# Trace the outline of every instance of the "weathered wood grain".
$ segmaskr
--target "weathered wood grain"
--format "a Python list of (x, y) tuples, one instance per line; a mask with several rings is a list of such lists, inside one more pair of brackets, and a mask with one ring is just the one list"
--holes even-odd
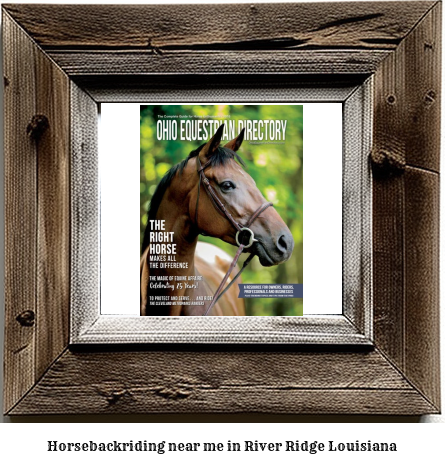
[(403, 179), (398, 178), (380, 179), (374, 178), (373, 183), (373, 316), (374, 323), (373, 330), (375, 344), (401, 369), (404, 369), (405, 304), (404, 297), (404, 221), (403, 214), (404, 200)]
[(46, 116), (48, 127), (35, 137), (37, 153), (37, 184), (38, 188), (37, 203), (38, 216), (37, 227), (37, 284), (36, 323), (37, 327), (36, 340), (36, 378), (40, 377), (56, 357), (61, 353), (68, 343), (69, 329), (70, 255), (69, 251), (70, 239), (70, 184), (69, 180), (70, 130), (69, 110), (70, 106), (69, 89), (69, 78), (38, 48), (35, 55), (36, 79), (36, 114)]
[(406, 70), (405, 93), (403, 97), (407, 112), (405, 116), (406, 134), (406, 162), (411, 165), (439, 172), (440, 164), (440, 145), (439, 141), (440, 133), (441, 69), (442, 5), (440, 1), (404, 41), (406, 57)]
[(342, 275), (343, 279), (343, 314), (361, 334), (372, 340), (372, 234), (371, 230), (372, 220), (372, 186), (368, 158), (372, 145), (372, 111), (373, 81), (370, 77), (363, 85), (358, 87), (345, 101), (343, 107), (343, 174), (342, 187), (343, 207), (342, 211), (343, 221), (343, 239), (342, 243), (343, 251)]
[(5, 108), (4, 131), (5, 181), (5, 360), (4, 409), (9, 411), (35, 383), (35, 367), (36, 259), (36, 228), (37, 222), (36, 171), (37, 163), (35, 142), (27, 135), (27, 127), (35, 112), (35, 69), (33, 65), (35, 54), (35, 47), (26, 35), (7, 15), (3, 15), (4, 71), (4, 100)]
[(71, 245), (71, 258), (70, 269), (71, 277), (70, 300), (71, 308), (70, 321), (71, 325), (70, 342), (75, 335), (83, 332), (92, 325), (100, 313), (100, 248), (99, 225), (100, 208), (98, 144), (98, 106), (91, 97), (71, 82), (70, 87), (71, 104), (70, 111), (70, 126), (71, 130), (70, 151), (71, 219), (70, 231)]
[[(204, 9), (199, 5), (174, 6), (92, 5), (4, 5), (6, 228), (6, 294), (5, 411), (16, 415), (44, 413), (213, 413), (352, 413), (419, 414), (439, 411), (438, 330), (438, 199), (440, 88), (440, 2), (401, 2), (292, 4), (218, 5)], [(245, 89), (278, 88), (287, 92), (298, 82), (304, 87), (326, 81), (329, 88), (362, 83), (368, 73), (374, 73), (373, 218), (374, 255), (374, 351), (329, 346), (277, 352), (259, 345), (252, 351), (226, 346), (194, 349), (179, 347), (137, 351), (115, 346), (113, 352), (91, 345), (81, 351), (76, 347), (56, 357), (67, 343), (66, 304), (67, 242), (66, 221), (66, 143), (68, 135), (67, 114), (61, 106), (69, 105), (71, 123), (86, 133), (71, 140), (71, 148), (86, 166), (96, 169), (91, 154), (96, 139), (95, 126), (74, 124), (86, 111), (89, 123), (97, 105), (84, 91), (98, 100), (161, 94), (167, 101), (170, 93), (203, 89), (235, 88), (240, 96)], [(70, 227), (94, 227), (97, 211), (86, 219), (81, 196)], [(28, 124), (40, 111), (48, 119), (48, 127), (38, 138), (39, 131), (26, 134)], [(71, 97), (67, 100), (67, 79), (57, 66), (62, 66), (80, 87), (71, 82)], [(71, 288), (91, 304), (78, 279)], [(82, 251), (84, 258), (95, 251), (87, 248)], [(359, 317), (355, 321), (361, 329), (365, 326)], [(86, 188), (83, 196), (96, 195)]]
[(376, 351), (360, 353), (351, 351), (330, 350), (317, 352), (272, 352), (171, 351), (88, 353), (66, 353), (60, 358), (21, 404), (13, 410), (11, 414), (54, 413), (224, 413), (373, 413), (398, 414), (434, 412), (434, 408)]
[(404, 320), (405, 316), (404, 287), (404, 219), (403, 215), (404, 199), (404, 183), (400, 175), (405, 166), (405, 127), (403, 123), (405, 114), (404, 98), (405, 94), (405, 70), (406, 54), (404, 42), (396, 51), (383, 61), (374, 78), (375, 91), (374, 102), (373, 143), (372, 158), (374, 162), (382, 160), (382, 165), (374, 165), (373, 194), (373, 252), (374, 310), (374, 339), (378, 347), (388, 355), (399, 368), (404, 369)]
[[(323, 18), (319, 13), (319, 5), (313, 4), (213, 5), (207, 8), (200, 5), (124, 5), (65, 5), (61, 6), (41, 5), (33, 6), (31, 16), (26, 5), (5, 5), (6, 9), (33, 37), (69, 75), (138, 74), (209, 74), (216, 73), (233, 74), (263, 74), (266, 69), (268, 73), (367, 74), (374, 72), (385, 54), (397, 47), (415, 25), (419, 18), (427, 13), (434, 2), (388, 3), (367, 3), (325, 4)], [(33, 21), (37, 15), (40, 21)]]
[(427, 13), (435, 2), (413, 2), (325, 3), (320, 15), (320, 4), (302, 3), (243, 4), (191, 5), (29, 5), (9, 4), (3, 6), (45, 50), (57, 48), (137, 48), (160, 51), (170, 48), (226, 49), (230, 48), (238, 50), (278, 49), (288, 47), (394, 49), (416, 24), (421, 17)]
[(440, 323), (439, 318), (439, 182), (439, 174), (416, 168), (407, 167), (404, 177), (405, 189), (405, 204), (404, 213), (406, 225), (405, 240), (405, 287), (406, 312), (405, 323), (405, 371), (408, 379), (436, 405), (440, 407), (440, 358), (439, 345), (432, 342), (439, 340)]
[[(324, 317), (299, 317), (298, 319), (285, 317), (257, 317), (226, 319), (173, 319), (169, 317), (159, 317), (154, 320), (137, 316), (122, 318), (118, 316), (99, 315), (99, 309), (88, 308), (85, 304), (76, 310), (72, 321), (71, 342), (75, 344), (147, 344), (154, 343), (158, 345), (171, 343), (182, 344), (235, 344), (261, 344), (265, 342), (271, 345), (296, 343), (300, 344), (366, 346), (372, 345), (368, 334), (358, 331), (356, 325), (342, 315)], [(80, 267), (78, 272), (82, 277), (90, 274)]]
[(343, 102), (354, 89), (363, 83), (363, 76), (354, 74), (343, 75), (267, 74), (258, 75), (242, 74), (231, 75), (225, 74), (198, 75), (192, 74), (183, 74), (179, 80), (177, 75), (97, 75), (93, 76), (85, 75), (77, 75), (72, 79), (95, 100), (99, 102), (141, 102), (154, 101), (158, 103), (215, 101), (220, 102), (252, 102), (263, 101), (272, 103), (321, 100), (326, 101)]
[(440, 25), (441, 5), (437, 4), (393, 54), (385, 59), (376, 74), (374, 126), (374, 143), (372, 157), (374, 164), (374, 303), (374, 331), (376, 344), (435, 405), (439, 405), (439, 373), (438, 345), (431, 342), (438, 339), (438, 317), (439, 313), (438, 294), (438, 224), (438, 174), (440, 154), (439, 142), (440, 96)]
[(150, 51), (79, 51), (75, 50), (61, 51), (49, 51), (49, 55), (54, 59), (63, 70), (73, 77), (85, 75), (153, 75), (173, 74), (182, 75), (189, 73), (206, 75), (211, 74), (264, 74), (265, 69), (269, 73), (292, 74), (363, 74), (368, 75), (376, 71), (379, 64), (390, 52), (389, 50), (349, 50), (345, 51), (327, 50), (319, 51), (315, 50), (286, 50), (224, 51), (166, 51), (161, 54)]
[[(5, 151), (6, 161), (6, 226), (7, 236), (6, 295), (7, 343), (8, 351), (5, 402), (6, 411), (31, 387), (68, 343), (69, 295), (69, 210), (68, 156), (69, 136), (69, 113), (68, 77), (41, 51), (9, 16), (4, 14), (5, 68), (5, 101), (7, 106)], [(18, 314), (27, 317), (18, 319)]]
[(440, 105), (441, 67), (440, 63), (441, 49), (441, 6), (439, 2), (390, 56), (384, 60), (376, 74), (376, 84), (375, 143), (374, 149), (376, 158), (387, 156), (389, 161), (395, 169), (403, 169), (405, 163), (439, 172), (439, 146), (436, 135), (440, 132)]
[(375, 75), (375, 87), (372, 161), (374, 173), (373, 186), (373, 233), (374, 319), (374, 339), (379, 348), (385, 352), (402, 371), (405, 367), (404, 352), (405, 343), (404, 256), (404, 183), (402, 176), (406, 163), (406, 128), (405, 124), (406, 112), (406, 62), (409, 58), (406, 53), (406, 46), (404, 41), (382, 64)]

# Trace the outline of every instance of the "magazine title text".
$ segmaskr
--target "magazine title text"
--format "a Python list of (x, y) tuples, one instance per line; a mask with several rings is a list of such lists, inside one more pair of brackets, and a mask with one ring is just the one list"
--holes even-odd
[(214, 120), (192, 119), (159, 119), (157, 122), (157, 140), (174, 140), (203, 141), (210, 139), (215, 133), (221, 124), (225, 124), (222, 139), (225, 140), (231, 140), (238, 136), (242, 129), (245, 129), (244, 139), (248, 141), (286, 141), (286, 132), (287, 120), (278, 120), (274, 119), (264, 120)]

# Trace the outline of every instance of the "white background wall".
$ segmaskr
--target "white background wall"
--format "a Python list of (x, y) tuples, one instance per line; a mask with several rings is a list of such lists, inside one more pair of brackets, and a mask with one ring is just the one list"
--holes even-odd
[[(95, 416), (27, 417), (19, 419), (2, 418), (3, 423), (0, 427), (0, 458), (8, 457), (18, 463), (28, 461), (52, 463), (60, 462), (77, 463), (82, 460), (88, 463), (99, 460), (97, 455), (82, 456), (73, 454), (52, 455), (45, 453), (47, 440), (113, 440), (138, 439), (179, 441), (194, 440), (206, 441), (249, 440), (319, 440), (337, 439), (345, 441), (358, 439), (363, 440), (389, 441), (396, 440), (400, 446), (397, 455), (356, 454), (312, 455), (296, 455), (278, 456), (271, 453), (267, 455), (247, 455), (254, 460), (279, 460), (283, 463), (293, 463), (304, 458), (304, 464), (309, 456), (313, 463), (326, 463), (326, 459), (342, 463), (371, 462), (393, 463), (402, 460), (442, 463), (444, 450), (443, 441), (445, 430), (444, 415), (426, 416), (421, 418), (348, 416), (302, 417), (273, 416), (269, 417), (246, 416), (223, 417), (164, 416)], [(208, 460), (208, 456), (185, 456), (184, 455), (132, 456), (132, 463), (147, 463), (151, 460), (167, 463), (180, 460), (194, 460), (197, 464)], [(118, 422), (157, 422), (163, 423), (172, 421), (219, 421), (220, 423), (207, 425), (198, 423), (190, 425), (152, 424), (140, 425), (136, 423), (119, 426)], [(244, 454), (236, 457), (224, 454), (213, 454), (212, 461), (218, 463), (245, 459)], [(124, 455), (118, 454), (106, 455), (107, 463), (121, 462)], [(0, 323), (0, 355), (2, 359), (4, 322), (2, 313)], [(413, 422), (442, 423), (437, 425), (421, 426), (414, 424), (399, 424), (403, 422)], [(443, 362), (445, 358), (442, 345), (442, 379), (444, 379), (445, 368)], [(242, 421), (259, 421), (263, 424), (245, 425)], [(0, 173), (0, 192), (3, 192), (3, 174)], [(313, 425), (300, 423), (321, 421), (326, 423)], [(111, 423), (98, 426), (87, 424), (91, 422)], [(0, 213), (3, 218), (4, 208), (1, 201)], [(339, 425), (331, 425), (330, 422), (347, 422)], [(444, 335), (444, 317), (440, 326)], [(65, 422), (70, 423), (62, 426), (53, 422)], [(80, 0), (71, 3), (94, 3)], [(169, 3), (188, 3), (184, 1), (173, 1)], [(47, 422), (43, 425), (36, 425), (35, 422)], [(445, 269), (442, 257), (441, 270)], [(236, 3), (252, 3), (242, 0)], [(2, 246), (0, 252), (4, 263)], [(3, 242), (3, 227), (0, 235)], [(442, 386), (442, 400), (445, 398)], [(358, 426), (357, 422), (367, 422)], [(223, 423), (228, 421), (236, 423), (232, 424)], [(444, 143), (442, 129), (442, 148)], [(442, 209), (445, 202), (442, 197)]]
[[(101, 197), (101, 314), (139, 315), (140, 301), (139, 297), (140, 279), (139, 261), (140, 209), (140, 103), (102, 103), (99, 130), (99, 164)], [(303, 108), (304, 192), (304, 240), (303, 244), (304, 290), (304, 314), (342, 314), (342, 308), (342, 137), (342, 103), (305, 103)], [(329, 257), (320, 267), (319, 257)], [(320, 196), (320, 189), (329, 195)]]

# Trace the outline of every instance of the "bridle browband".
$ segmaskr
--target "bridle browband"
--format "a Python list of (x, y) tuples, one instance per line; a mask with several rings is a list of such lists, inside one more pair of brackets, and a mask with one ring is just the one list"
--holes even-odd
[[(236, 221), (215, 192), (204, 172), (204, 171), (211, 163), (211, 159), (202, 165), (198, 154), (196, 157), (197, 171), (199, 176), (197, 200), (195, 210), (195, 224), (198, 229), (198, 210), (200, 194), (200, 189), (201, 183), (204, 185), (205, 189), (218, 212), (227, 218), (237, 231), (235, 238), (236, 242), (239, 247), (233, 260), (226, 274), (220, 284), (214, 295), (211, 303), (203, 315), (207, 316), (220, 297), (227, 291), (254, 257), (252, 252), (244, 263), (241, 269), (224, 290), (222, 290), (231, 273), (235, 267), (244, 249), (251, 247), (256, 241), (253, 231), (249, 228), (255, 219), (270, 206), (273, 206), (273, 203), (269, 202), (264, 203), (255, 211), (247, 222), (245, 227)], [(248, 242), (244, 244), (244, 238), (247, 231), (249, 234)]]

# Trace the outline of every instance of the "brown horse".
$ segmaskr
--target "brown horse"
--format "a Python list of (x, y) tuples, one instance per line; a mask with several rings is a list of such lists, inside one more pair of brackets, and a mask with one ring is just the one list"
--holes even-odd
[[(206, 176), (217, 195), (237, 223), (245, 224), (265, 201), (252, 178), (241, 168), (242, 160), (236, 153), (243, 140), (243, 132), (223, 147), (219, 147), (223, 130), (223, 124), (209, 142), (189, 154), (188, 158), (171, 168), (158, 185), (150, 204), (147, 227), (144, 236), (140, 268), (141, 278), (141, 315), (154, 316), (203, 315), (232, 261), (231, 257), (217, 247), (197, 242), (199, 233), (219, 238), (234, 246), (236, 230), (226, 216), (222, 214), (208, 194), (200, 185), (201, 180), (197, 170), (198, 162), (202, 166), (207, 165)], [(243, 251), (256, 254), (263, 266), (277, 265), (289, 259), (292, 253), (294, 242), (290, 231), (274, 208), (266, 208), (250, 227), (257, 241)], [(172, 232), (176, 246), (176, 262), (181, 264), (181, 268), (163, 268), (150, 267), (150, 220), (165, 220), (165, 231)], [(237, 297), (237, 286), (233, 285), (218, 301), (211, 311), (211, 315), (244, 315), (244, 302)], [(177, 305), (158, 304), (175, 301)], [(231, 276), (237, 273), (236, 267)]]

